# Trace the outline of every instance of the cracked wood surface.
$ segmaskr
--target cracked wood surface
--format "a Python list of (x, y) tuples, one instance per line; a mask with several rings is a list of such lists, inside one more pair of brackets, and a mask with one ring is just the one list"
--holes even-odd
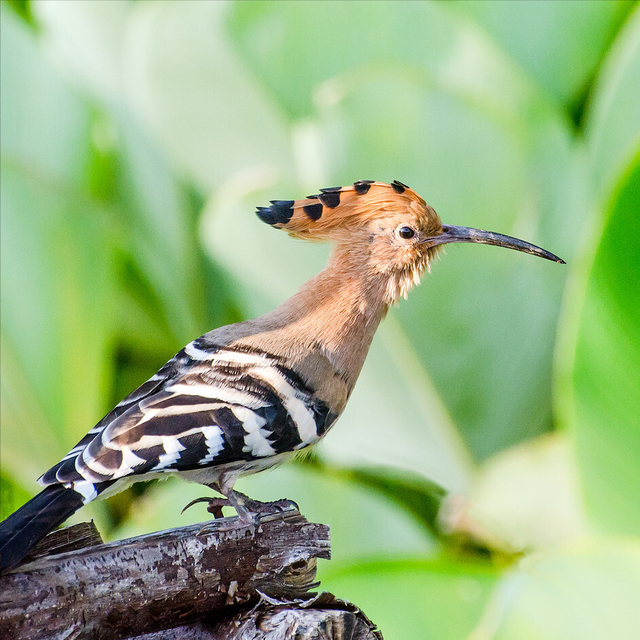
[(309, 589), (315, 587), (316, 559), (330, 557), (329, 527), (325, 525), (310, 523), (294, 508), (281, 513), (262, 516), (258, 524), (241, 525), (236, 518), (227, 518), (35, 559), (0, 578), (0, 635), (4, 638), (25, 639), (66, 638), (117, 639), (155, 632), (230, 614), (259, 602), (259, 592), (278, 599), (310, 598)]
[(257, 606), (211, 622), (203, 622), (187, 625), (161, 632), (137, 636), (129, 640), (383, 640), (382, 635), (360, 609), (348, 602), (335, 598), (332, 594), (324, 592), (320, 596), (304, 602), (279, 602), (264, 597)]

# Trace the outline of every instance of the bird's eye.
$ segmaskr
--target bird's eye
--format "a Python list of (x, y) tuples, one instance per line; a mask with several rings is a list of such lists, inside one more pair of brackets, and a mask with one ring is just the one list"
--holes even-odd
[(400, 237), (401, 238), (406, 240), (414, 237), (416, 233), (414, 229), (408, 226), (401, 226), (398, 230), (397, 232)]

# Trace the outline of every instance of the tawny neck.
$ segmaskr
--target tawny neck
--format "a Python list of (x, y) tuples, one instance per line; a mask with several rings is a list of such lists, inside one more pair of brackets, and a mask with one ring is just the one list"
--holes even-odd
[(387, 305), (383, 301), (386, 281), (379, 276), (373, 276), (361, 259), (346, 247), (335, 249), (326, 269), (306, 283), (297, 293), (273, 311), (249, 323), (257, 332), (248, 337), (253, 345), (263, 343), (295, 360), (312, 350), (321, 351), (331, 362), (336, 371), (353, 386), (364, 362), (375, 331), (387, 311)]

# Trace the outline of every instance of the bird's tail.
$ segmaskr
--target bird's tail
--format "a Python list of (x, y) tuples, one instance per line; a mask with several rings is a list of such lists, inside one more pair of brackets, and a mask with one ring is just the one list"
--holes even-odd
[(83, 505), (82, 495), (71, 488), (66, 488), (62, 485), (52, 485), (47, 487), (6, 519), (0, 523), (0, 573), (7, 571), (16, 565), (27, 556), (30, 551), (50, 532), (63, 522)]

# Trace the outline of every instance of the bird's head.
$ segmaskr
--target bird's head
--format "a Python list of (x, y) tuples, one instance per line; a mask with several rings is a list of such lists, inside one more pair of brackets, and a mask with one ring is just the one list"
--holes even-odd
[(521, 251), (562, 263), (560, 258), (534, 245), (509, 236), (465, 227), (443, 225), (437, 213), (412, 189), (397, 180), (389, 184), (361, 179), (350, 186), (321, 189), (321, 193), (299, 200), (274, 200), (269, 207), (258, 207), (257, 214), (262, 221), (277, 228), (285, 229), (292, 236), (313, 240), (328, 240), (337, 244), (360, 265), (365, 265), (369, 272), (385, 276), (388, 280), (388, 301), (393, 302), (419, 282), (420, 277), (442, 246), (448, 243), (474, 243), (491, 244)]

